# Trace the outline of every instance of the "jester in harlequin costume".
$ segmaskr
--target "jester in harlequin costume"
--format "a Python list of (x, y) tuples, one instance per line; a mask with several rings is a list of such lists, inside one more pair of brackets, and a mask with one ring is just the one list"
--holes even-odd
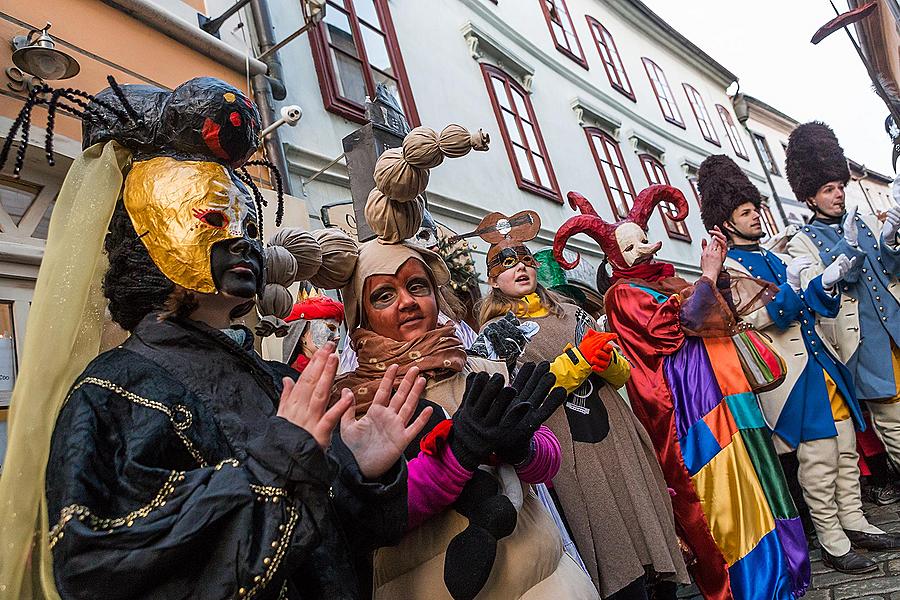
[(853, 267), (854, 261), (841, 254), (803, 289), (800, 283), (800, 272), (811, 264), (810, 258), (802, 257), (794, 260), (761, 247), (759, 243), (763, 236), (759, 210), (761, 195), (733, 159), (720, 155), (707, 158), (698, 171), (698, 186), (703, 199), (701, 214), (706, 229), (720, 228), (730, 240), (725, 268), (730, 272), (763, 279), (779, 286), (778, 295), (763, 308), (744, 316), (744, 321), (772, 337), (774, 347), (787, 363), (787, 375), (783, 385), (759, 395), (761, 406), (778, 448), (784, 453), (796, 450), (799, 483), (823, 550), (823, 560), (827, 566), (849, 573), (864, 573), (876, 570), (876, 563), (851, 549), (852, 538), (874, 539), (884, 548), (900, 547), (900, 536), (885, 533), (868, 522), (862, 510), (855, 428), (865, 429), (865, 425), (850, 373), (838, 359), (835, 348), (818, 333), (822, 328), (820, 319), (833, 319), (839, 312), (842, 297), (837, 288)]
[(301, 374), (317, 350), (330, 341), (336, 341), (340, 334), (340, 329), (344, 319), (343, 304), (319, 292), (314, 288), (308, 292), (305, 286), (285, 321), (288, 326), (282, 344), (283, 353), (282, 361)]
[[(855, 208), (846, 212), (844, 188), (850, 178), (847, 160), (832, 130), (825, 123), (811, 122), (799, 126), (791, 133), (787, 150), (786, 173), (796, 197), (813, 211), (813, 219), (790, 240), (788, 251), (793, 258), (806, 257), (811, 263), (800, 274), (802, 283), (806, 284), (844, 254), (856, 261), (839, 288), (843, 298), (840, 312), (828, 325), (832, 342), (854, 377), (857, 396), (870, 411), (874, 429), (895, 464), (900, 465), (900, 281), (900, 241), (897, 234), (900, 229), (900, 205), (896, 204), (889, 209), (883, 225), (873, 216), (858, 216)], [(866, 547), (877, 542), (858, 535), (853, 543)], [(898, 182), (894, 181), (894, 203), (898, 202)]]
[(730, 277), (721, 271), (727, 248), (723, 234), (715, 229), (710, 242), (703, 241), (700, 279), (692, 285), (675, 276), (673, 265), (653, 259), (662, 242), (649, 243), (646, 231), (647, 221), (659, 202), (670, 202), (677, 210), (676, 221), (686, 218), (688, 208), (682, 192), (669, 186), (653, 186), (641, 192), (627, 218), (613, 225), (601, 219), (583, 196), (570, 191), (569, 202), (584, 213), (565, 222), (555, 238), (554, 256), (565, 268), (576, 266), (561, 255), (567, 239), (582, 232), (597, 240), (613, 268), (613, 283), (604, 298), (609, 327), (633, 364), (627, 387), (633, 410), (652, 438), (667, 484), (674, 490), (673, 505), (678, 532), (696, 557), (691, 573), (704, 596), (709, 599), (786, 600), (803, 596), (811, 578), (805, 534), (787, 488), (764, 418), (743, 372), (732, 338), (739, 312), (756, 308), (773, 292), (771, 285), (751, 279), (742, 283), (746, 306), (735, 306), (730, 290)]
[[(359, 420), (340, 417), (352, 410), (352, 395), (328, 409), (328, 389), (339, 363), (332, 343), (314, 354), (302, 377), (257, 355), (252, 332), (232, 320), (287, 293), (286, 286), (303, 279), (333, 289), (350, 277), (356, 250), (349, 238), (329, 232), (280, 231), (288, 247), (262, 244), (260, 194), (243, 168), (259, 145), (259, 113), (241, 91), (217, 79), (198, 77), (169, 92), (148, 86), (111, 86), (76, 111), (68, 101), (70, 90), (31, 96), (15, 126), (26, 124), (33, 105), (47, 101), (51, 112), (65, 106), (83, 119), (85, 151), (68, 172), (51, 220), (44, 266), (37, 282), (21, 375), (14, 393), (7, 467), (19, 476), (2, 480), (0, 587), (9, 598), (362, 598), (367, 583), (358, 569), (368, 550), (400, 539), (406, 518), (406, 468), (400, 452), (426, 422), (421, 418), (407, 428), (421, 388), (408, 378), (402, 396), (378, 399), (379, 409)], [(124, 343), (97, 356), (106, 306), (112, 319), (131, 334)]]

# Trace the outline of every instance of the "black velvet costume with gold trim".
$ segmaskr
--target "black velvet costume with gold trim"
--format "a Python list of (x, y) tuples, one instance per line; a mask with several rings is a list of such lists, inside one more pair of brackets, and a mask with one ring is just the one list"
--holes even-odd
[[(364, 482), (353, 457), (337, 436), (326, 454), (309, 434), (275, 415), (284, 366), (262, 360), (253, 350), (251, 333), (241, 328), (247, 341), (242, 345), (223, 332), (186, 319), (160, 320), (150, 313), (122, 346), (97, 356), (78, 379), (60, 415), (53, 438), (47, 472), (50, 537), (57, 588), (62, 598), (364, 598), (366, 553), (380, 545), (398, 542), (406, 529), (406, 463), (400, 463), (379, 482)], [(353, 535), (352, 551), (344, 534)]]

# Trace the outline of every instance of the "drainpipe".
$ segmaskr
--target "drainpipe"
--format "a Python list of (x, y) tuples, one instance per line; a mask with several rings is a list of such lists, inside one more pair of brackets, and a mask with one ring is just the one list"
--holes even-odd
[(736, 115), (739, 121), (747, 132), (756, 155), (764, 173), (770, 189), (772, 193), (772, 198), (786, 227), (789, 223), (786, 213), (784, 209), (771, 176), (771, 173), (767, 167), (752, 132), (747, 124), (749, 119), (749, 107), (743, 94), (738, 93), (732, 100), (733, 107)]
[[(263, 59), (268, 69), (267, 74), (257, 74), (253, 76), (253, 95), (261, 115), (262, 129), (265, 129), (274, 123), (273, 97), (282, 100), (287, 96), (283, 83), (283, 70), (276, 51)], [(266, 0), (251, 0), (250, 5), (254, 31), (260, 56), (275, 45), (274, 32), (270, 11)], [(264, 138), (263, 142), (267, 155), (282, 174), (284, 190), (285, 194), (292, 194), (292, 186), (286, 158), (278, 129), (276, 129)]]

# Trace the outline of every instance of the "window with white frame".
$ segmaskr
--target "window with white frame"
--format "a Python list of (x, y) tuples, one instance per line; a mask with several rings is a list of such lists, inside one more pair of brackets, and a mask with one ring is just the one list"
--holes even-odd
[(618, 142), (606, 132), (594, 127), (588, 127), (584, 130), (613, 214), (616, 220), (625, 218), (633, 206), (635, 194), (634, 188)]
[(528, 92), (510, 75), (498, 68), (487, 64), (482, 64), (482, 70), (492, 104), (517, 182), (520, 188), (556, 201), (561, 202), (559, 187), (553, 171)]
[(753, 141), (761, 157), (766, 170), (773, 175), (780, 176), (780, 172), (773, 156), (769, 145), (766, 139), (763, 135), (754, 132), (752, 135)]
[[(670, 203), (662, 201), (659, 205), (659, 212), (662, 217), (665, 228), (670, 238), (691, 242), (691, 237), (685, 221), (676, 221), (672, 218), (676, 213), (676, 207)], [(645, 175), (649, 185), (670, 185), (669, 178), (663, 165), (658, 158), (649, 154), (641, 154), (640, 159)]]
[(610, 83), (613, 89), (624, 95), (633, 101), (637, 101), (635, 95), (614, 39), (608, 30), (601, 23), (591, 16), (586, 16), (587, 21)]
[(717, 104), (716, 107), (721, 119), (724, 128), (735, 153), (740, 157), (746, 160), (750, 160), (739, 131), (730, 112), (721, 104)]
[(586, 59), (565, 0), (539, 0), (541, 5), (556, 48), (584, 68), (589, 68)]
[(643, 57), (642, 60), (652, 87), (665, 120), (682, 128), (685, 128), (684, 122), (664, 72), (656, 63), (647, 57)]
[(682, 84), (697, 122), (702, 135), (707, 141), (717, 146), (721, 145), (719, 138), (715, 130), (711, 119), (701, 95), (694, 87), (686, 83)]

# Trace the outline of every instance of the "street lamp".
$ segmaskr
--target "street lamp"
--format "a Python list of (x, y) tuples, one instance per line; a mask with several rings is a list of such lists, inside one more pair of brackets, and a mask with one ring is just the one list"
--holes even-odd
[(61, 80), (73, 77), (79, 73), (80, 67), (76, 59), (62, 51), (56, 49), (54, 39), (47, 33), (52, 24), (48, 22), (44, 28), (39, 30), (32, 30), (25, 36), (16, 36), (12, 41), (14, 51), (12, 57), (13, 62), (20, 70), (45, 80)]

